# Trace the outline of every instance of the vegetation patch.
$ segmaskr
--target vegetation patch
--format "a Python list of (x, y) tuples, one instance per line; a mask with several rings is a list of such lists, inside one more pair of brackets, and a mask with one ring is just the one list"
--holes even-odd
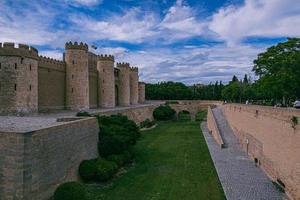
[(88, 200), (87, 195), (87, 193), (84, 185), (80, 183), (76, 182), (66, 182), (68, 183), (61, 184), (55, 191), (53, 199), (56, 200)]
[(206, 143), (199, 127), (199, 123), (195, 122), (178, 122), (171, 121), (167, 122), (160, 122), (156, 128), (148, 131), (147, 134), (141, 134), (141, 140), (136, 144), (135, 167), (127, 171), (127, 173), (117, 179), (111, 184), (105, 187), (101, 187), (93, 185), (87, 185), (88, 194), (91, 200), (101, 199), (102, 200), (121, 200), (162, 199), (183, 200), (181, 199), (196, 200), (202, 199), (219, 200), (225, 199), (225, 197), (208, 150)]
[(155, 120), (163, 121), (170, 120), (174, 119), (175, 113), (176, 115), (176, 111), (169, 106), (167, 105), (160, 105), (159, 107), (155, 108), (154, 113), (153, 111), (153, 116)]
[(191, 121), (191, 116), (189, 112), (185, 110), (181, 111), (178, 113), (178, 121)]
[(196, 114), (196, 121), (205, 121), (207, 116), (207, 110), (203, 111), (201, 111)]

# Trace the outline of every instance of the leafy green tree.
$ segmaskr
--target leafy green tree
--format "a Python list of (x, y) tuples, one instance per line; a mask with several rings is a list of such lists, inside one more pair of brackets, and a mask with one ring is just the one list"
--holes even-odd
[[(281, 98), (283, 103), (286, 104), (286, 101), (293, 99), (300, 96), (300, 38), (289, 38), (286, 42), (278, 44), (267, 49), (267, 51), (259, 54), (256, 60), (254, 60), (254, 65), (253, 70), (257, 76), (260, 76), (256, 87), (261, 95), (267, 98), (274, 98), (276, 99)], [(262, 91), (265, 92), (265, 96), (261, 94)]]

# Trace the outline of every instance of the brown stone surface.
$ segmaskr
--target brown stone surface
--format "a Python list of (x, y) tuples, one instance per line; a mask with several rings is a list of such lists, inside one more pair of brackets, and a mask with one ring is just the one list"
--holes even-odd
[(13, 112), (24, 113), (33, 112), (37, 111), (38, 107), (38, 79), (37, 81), (38, 73), (38, 61), (35, 59), (25, 57), (11, 56), (0, 56), (1, 69), (0, 70), (0, 113), (8, 113)]
[(117, 67), (119, 70), (119, 89), (118, 93), (119, 99), (118, 101), (120, 106), (126, 106), (130, 105), (130, 70), (129, 63), (117, 63)]
[(138, 85), (138, 103), (144, 103), (145, 101), (145, 83), (141, 82), (139, 82)]
[(39, 200), (48, 199), (52, 196), (55, 189), (59, 184), (68, 181), (78, 180), (78, 169), (79, 165), (82, 160), (96, 158), (98, 154), (97, 146), (99, 129), (97, 120), (94, 117), (80, 120), (63, 123), (55, 123), (50, 127), (28, 132), (3, 132), (0, 129), (0, 172), (1, 176), (0, 183), (0, 199), (22, 199)]
[(262, 106), (257, 106), (234, 104), (224, 105), (224, 111), (226, 118), (233, 130), (244, 150), (253, 158), (257, 158), (261, 166), (272, 179), (275, 180), (280, 179), (285, 185), (289, 195), (296, 199), (300, 199), (300, 177), (299, 168), (300, 158), (299, 154), (300, 150), (300, 129), (299, 125), (296, 125), (295, 130), (292, 126), (291, 118), (294, 116), (300, 118), (300, 110), (292, 109), (266, 107)]
[(73, 49), (74, 44), (73, 46), (67, 48), (65, 53), (66, 71), (66, 108), (73, 110), (82, 110), (89, 109), (89, 77), (88, 58), (88, 54), (86, 50), (83, 50), (78, 47)]
[(99, 91), (99, 106), (103, 108), (109, 108), (114, 107), (116, 106), (115, 99), (115, 84), (114, 65), (114, 60), (112, 59), (108, 59), (108, 57), (101, 57), (98, 61), (97, 65), (99, 77), (99, 81), (98, 85)]
[(130, 104), (135, 105), (133, 104), (138, 104), (139, 94), (139, 87), (138, 83), (139, 79), (138, 72), (138, 68), (134, 67), (133, 67), (131, 68), (130, 69)]

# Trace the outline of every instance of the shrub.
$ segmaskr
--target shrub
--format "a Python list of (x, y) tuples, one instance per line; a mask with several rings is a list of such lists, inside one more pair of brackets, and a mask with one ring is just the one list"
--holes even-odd
[(82, 184), (77, 182), (66, 182), (68, 183), (61, 184), (55, 191), (54, 196), (54, 200), (87, 200), (86, 190)]
[(116, 172), (118, 168), (118, 166), (115, 162), (107, 160), (102, 158), (97, 158), (99, 159), (86, 160), (81, 163), (79, 169), (79, 173), (81, 177), (84, 181), (106, 181), (110, 179)]
[(89, 117), (93, 116), (89, 113), (85, 111), (81, 111), (77, 113), (76, 116), (79, 117)]
[(118, 168), (117, 164), (111, 161), (110, 161), (103, 159), (97, 159), (97, 168), (95, 176), (95, 180), (98, 181), (106, 181), (113, 177), (113, 176), (116, 172)]
[(196, 121), (201, 121), (205, 120), (207, 115), (207, 111), (201, 111), (197, 113), (196, 116)]
[(123, 158), (122, 154), (113, 154), (115, 155), (111, 155), (106, 158), (108, 160), (116, 163), (118, 166), (119, 167), (123, 166), (125, 163), (124, 156)]
[(178, 120), (181, 121), (191, 121), (191, 116), (189, 112), (185, 110), (181, 111), (178, 113)]
[(162, 105), (158, 107), (154, 110), (153, 114), (154, 118), (154, 119), (159, 120), (169, 120), (173, 119), (175, 114), (176, 114), (175, 110), (170, 107), (171, 106), (166, 105)]
[(94, 160), (85, 160), (80, 163), (79, 170), (79, 174), (81, 178), (85, 181), (93, 181), (95, 179), (95, 175), (97, 170), (97, 159), (92, 159)]
[(154, 124), (155, 126), (155, 121), (151, 121), (148, 119), (144, 120), (146, 121), (141, 122), (140, 127), (141, 128), (149, 128), (153, 126)]
[(137, 139), (140, 137), (139, 127), (131, 120), (129, 120), (126, 116), (118, 115), (113, 115), (111, 116), (98, 116), (98, 120), (100, 125), (100, 129), (99, 140), (98, 146), (99, 154), (104, 157), (114, 154), (119, 154), (123, 151), (127, 149), (132, 145), (136, 144)]

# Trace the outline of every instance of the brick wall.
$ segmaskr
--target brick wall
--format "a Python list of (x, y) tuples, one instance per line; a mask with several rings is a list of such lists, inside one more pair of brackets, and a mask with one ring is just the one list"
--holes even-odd
[(78, 169), (79, 165), (82, 160), (96, 158), (98, 155), (97, 146), (99, 129), (97, 120), (94, 118), (89, 118), (65, 123), (59, 125), (30, 132), (22, 133), (0, 133), (0, 199), (12, 199), (16, 200), (23, 199), (34, 200), (49, 199), (58, 185), (67, 181), (78, 180)]
[(293, 109), (277, 108), (257, 106), (234, 104), (229, 104), (224, 106), (224, 111), (226, 118), (233, 130), (243, 148), (252, 158), (256, 158), (261, 166), (272, 179), (275, 180), (280, 179), (285, 184), (287, 193), (296, 199), (300, 199), (300, 125), (296, 125), (293, 129), (291, 118), (294, 116), (300, 119), (300, 110)]

